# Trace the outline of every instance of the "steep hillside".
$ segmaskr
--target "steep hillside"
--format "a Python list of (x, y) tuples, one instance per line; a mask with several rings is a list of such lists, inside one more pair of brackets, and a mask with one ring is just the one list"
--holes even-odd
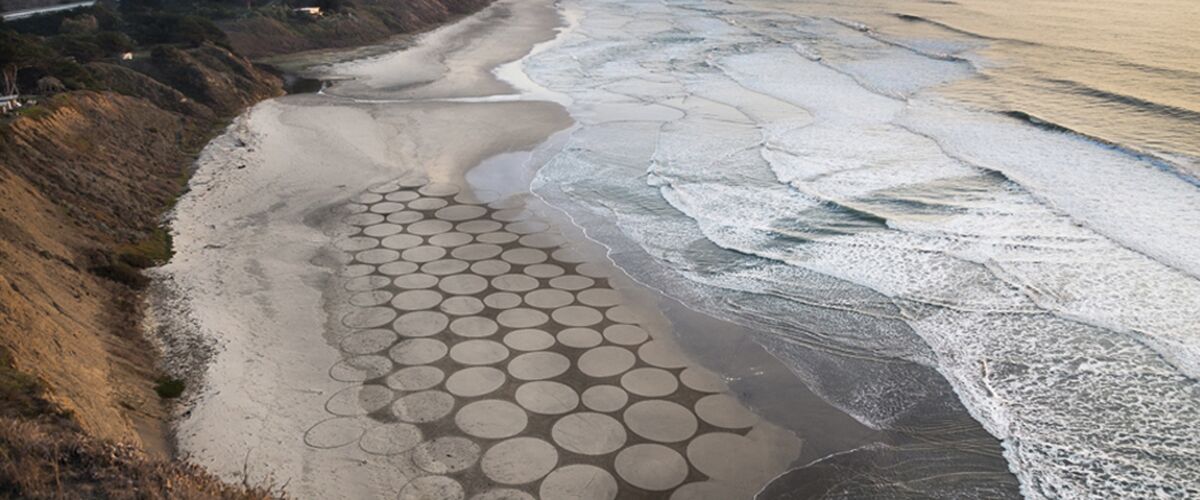
[(314, 19), (292, 15), (285, 9), (263, 9), (248, 16), (218, 22), (233, 47), (240, 53), (252, 58), (316, 49), (349, 47), (377, 42), (395, 34), (418, 32), (481, 9), (489, 4), (491, 0), (367, 0), (346, 5)]

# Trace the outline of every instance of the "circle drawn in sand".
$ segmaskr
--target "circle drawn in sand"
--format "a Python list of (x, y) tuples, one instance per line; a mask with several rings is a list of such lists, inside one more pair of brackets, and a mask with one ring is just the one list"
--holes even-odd
[(458, 296), (449, 298), (442, 302), (440, 308), (443, 313), (459, 316), (473, 315), (482, 312), (485, 307), (483, 302), (477, 298), (470, 296)]
[(436, 246), (426, 245), (413, 247), (405, 250), (401, 255), (405, 261), (420, 263), (424, 263), (434, 261), (440, 259), (445, 256), (447, 252), (445, 248)]
[(529, 265), (541, 263), (547, 260), (548, 256), (543, 251), (532, 248), (519, 248), (508, 250), (502, 253), (501, 258), (506, 261), (518, 265)]
[(437, 210), (434, 215), (437, 219), (451, 221), (464, 221), (477, 218), (486, 214), (487, 210), (483, 207), (472, 205), (453, 205)]
[(610, 307), (622, 303), (622, 298), (620, 294), (614, 290), (606, 288), (593, 288), (579, 292), (578, 297), (580, 302), (587, 305), (597, 307)]
[(559, 266), (551, 264), (536, 264), (525, 267), (523, 273), (532, 277), (545, 279), (557, 277), (565, 273), (565, 270)]
[(495, 220), (505, 222), (513, 222), (523, 220), (531, 216), (529, 211), (522, 209), (504, 209), (493, 213), (491, 217)]
[(396, 202), (408, 202), (418, 198), (419, 194), (413, 191), (404, 190), (390, 193), (385, 196), (385, 200)]
[(533, 248), (550, 248), (555, 247), (565, 242), (562, 236), (554, 233), (543, 232), (545, 233), (529, 234), (521, 237), (519, 241), (523, 245)]
[(465, 191), (455, 196), (454, 200), (459, 203), (476, 205), (490, 203), (498, 199), (500, 195), (494, 191), (482, 189), (477, 189), (469, 192)]
[(340, 349), (351, 354), (368, 354), (378, 352), (391, 346), (395, 341), (397, 337), (395, 333), (390, 330), (380, 329), (372, 329), (359, 331), (345, 337), (339, 344)]
[(335, 243), (335, 246), (341, 250), (348, 252), (356, 252), (373, 248), (379, 246), (380, 243), (377, 239), (369, 237), (362, 237), (360, 236), (341, 239)]
[(489, 340), (469, 340), (455, 345), (450, 351), (451, 358), (458, 363), (466, 365), (484, 365), (497, 363), (507, 358), (509, 353), (508, 349), (500, 343)]
[(733, 429), (750, 427), (758, 422), (758, 417), (740, 404), (736, 399), (726, 394), (714, 394), (701, 398), (695, 405), (695, 411), (705, 422), (718, 427)]
[(604, 340), (600, 333), (590, 328), (569, 328), (559, 332), (557, 338), (560, 343), (569, 347), (580, 348), (590, 348), (598, 345)]
[(539, 289), (525, 294), (525, 302), (535, 307), (546, 309), (552, 309), (562, 307), (574, 302), (574, 296), (568, 292), (554, 289)]
[(744, 436), (723, 432), (714, 432), (698, 436), (689, 443), (686, 451), (689, 461), (701, 472), (713, 479), (731, 481), (744, 480), (768, 467), (768, 460), (758, 445), (752, 440)]
[(640, 488), (652, 491), (664, 491), (679, 485), (685, 480), (688, 472), (688, 464), (680, 454), (662, 445), (654, 444), (639, 444), (624, 449), (616, 456), (615, 467), (618, 474), (629, 483)]
[(392, 297), (392, 293), (384, 290), (372, 290), (374, 291), (359, 292), (349, 297), (348, 301), (352, 305), (359, 307), (368, 307), (377, 306), (388, 303)]
[(386, 223), (382, 223), (366, 227), (363, 231), (364, 235), (372, 237), (381, 238), (397, 234), (403, 231), (403, 226), (398, 224)]
[(454, 249), (450, 254), (456, 258), (471, 261), (476, 261), (490, 259), (501, 253), (502, 249), (497, 245), (482, 243), (476, 243), (467, 245)]
[(447, 346), (439, 340), (424, 338), (417, 338), (403, 341), (392, 347), (389, 352), (389, 356), (397, 363), (407, 365), (419, 365), (428, 364), (438, 360), (445, 356), (448, 351)]
[(305, 433), (304, 440), (307, 445), (312, 447), (326, 449), (336, 448), (350, 444), (358, 440), (371, 421), (359, 418), (341, 417), (335, 417), (320, 422), (312, 426)]
[(499, 328), (495, 321), (489, 318), (477, 316), (469, 316), (455, 319), (450, 325), (450, 330), (459, 336), (472, 338), (485, 337), (489, 336), (495, 333)]
[(513, 308), (501, 312), (497, 317), (497, 321), (504, 326), (511, 328), (529, 328), (538, 326), (544, 324), (549, 320), (549, 316), (542, 312), (534, 309), (524, 308)]
[(625, 444), (627, 437), (625, 430), (621, 423), (612, 417), (600, 413), (584, 412), (571, 414), (561, 418), (554, 424), (551, 433), (555, 442), (560, 446), (570, 451), (585, 455), (601, 455), (613, 452), (620, 448)]
[(426, 390), (434, 387), (441, 383), (445, 378), (445, 374), (441, 369), (430, 366), (413, 366), (396, 371), (391, 374), (385, 379), (385, 383), (390, 387), (396, 390), (412, 392)]
[(618, 375), (630, 369), (636, 363), (636, 357), (629, 351), (623, 348), (612, 346), (602, 346), (590, 350), (584, 353), (577, 362), (580, 370), (591, 377), (602, 378)]
[(470, 295), (479, 293), (485, 290), (488, 285), (488, 280), (479, 276), (468, 274), (460, 274), (442, 278), (439, 284), (439, 288), (445, 292), (454, 295)]
[(589, 307), (588, 306), (569, 306), (556, 309), (552, 312), (552, 316), (555, 321), (563, 325), (571, 327), (581, 327), (594, 325), (603, 321), (604, 317), (600, 312), (595, 309)]
[(463, 500), (466, 496), (463, 488), (456, 480), (443, 476), (422, 476), (407, 483), (400, 493), (399, 500)]
[(630, 393), (645, 397), (662, 397), (673, 393), (677, 390), (679, 385), (675, 376), (670, 372), (657, 368), (650, 368), (644, 367), (631, 370), (623, 375), (620, 380), (622, 386)]
[(494, 287), (501, 290), (512, 292), (527, 292), (536, 289), (539, 284), (537, 280), (528, 276), (516, 274), (507, 274), (493, 278), (491, 282)]
[(658, 340), (653, 340), (642, 345), (638, 350), (638, 356), (647, 363), (658, 367), (672, 369), (686, 367), (688, 363), (684, 357), (672, 346), (664, 341)]
[(339, 391), (329, 398), (325, 406), (327, 411), (335, 415), (348, 416), (364, 415), (386, 407), (392, 401), (394, 394), (392, 390), (381, 385), (370, 384), (359, 386), (349, 387)]
[(534, 329), (522, 329), (510, 332), (503, 338), (503, 342), (510, 348), (522, 351), (539, 351), (547, 349), (555, 344), (555, 338), (545, 331)]
[(359, 261), (363, 264), (386, 264), (393, 260), (400, 259), (400, 253), (388, 248), (374, 248), (354, 254), (354, 259)]
[(357, 203), (365, 204), (369, 204), (376, 203), (382, 200), (383, 198), (380, 194), (370, 192), (362, 193), (350, 199)]
[(442, 183), (438, 182), (428, 184), (418, 189), (418, 192), (423, 195), (428, 196), (442, 197), (451, 196), (459, 193), (460, 189), (457, 185), (449, 183)]
[(549, 283), (551, 287), (572, 291), (577, 291), (594, 286), (595, 282), (591, 278), (575, 275), (566, 275), (551, 279)]
[(558, 462), (558, 454), (554, 446), (542, 440), (529, 437), (517, 437), (498, 443), (486, 451), (481, 461), (481, 467), (485, 475), (494, 481), (505, 484), (522, 484), (536, 481), (551, 471)]
[(447, 232), (431, 236), (429, 239), (430, 244), (442, 247), (456, 247), (470, 243), (474, 239), (471, 235), (459, 232)]
[(362, 291), (366, 291), (386, 287), (390, 282), (387, 278), (378, 276), (361, 276), (363, 277), (352, 278), (345, 283), (344, 288), (348, 291), (355, 292)]
[(560, 375), (568, 370), (571, 364), (569, 359), (561, 354), (547, 351), (542, 351), (518, 355), (508, 365), (507, 369), (512, 376), (521, 380), (539, 380), (551, 378)]
[(412, 423), (424, 423), (436, 421), (450, 413), (456, 403), (454, 397), (447, 393), (435, 390), (428, 390), (406, 395), (396, 400), (392, 406), (392, 412), (401, 421)]
[(437, 277), (421, 273), (412, 273), (414, 274), (403, 275), (396, 278), (391, 282), (399, 288), (412, 289), (430, 288), (439, 282)]
[(620, 323), (638, 323), (639, 319), (637, 313), (632, 308), (625, 305), (620, 305), (606, 310), (606, 316), (612, 321)]
[(593, 278), (605, 278), (611, 275), (607, 268), (599, 264), (589, 262), (587, 263), (579, 264), (576, 268), (576, 273)]
[(422, 441), (422, 433), (416, 426), (404, 423), (389, 423), (372, 428), (363, 435), (360, 441), (360, 448), (365, 452), (378, 455), (392, 455), (402, 453), (411, 449)]
[(370, 207), (370, 211), (379, 214), (388, 214), (404, 210), (405, 206), (403, 203), (390, 202), (386, 201), (384, 202), (376, 203)]
[(698, 429), (698, 421), (689, 409), (676, 403), (662, 400), (645, 400), (633, 404), (623, 413), (623, 419), (633, 432), (649, 440), (670, 443), (683, 441), (692, 437)]
[(408, 203), (408, 208), (412, 210), (426, 211), (439, 209), (448, 205), (448, 202), (442, 199), (436, 198), (420, 198)]
[(421, 213), (413, 211), (402, 211), (390, 214), (386, 217), (387, 222), (399, 224), (409, 224), (423, 219), (423, 215)]
[(581, 399), (584, 405), (590, 409), (600, 412), (613, 412), (619, 410), (625, 406), (628, 401), (628, 394), (622, 389), (618, 387), (610, 385), (596, 385), (589, 388), (583, 392)]
[(724, 392), (727, 388), (726, 384), (715, 374), (703, 368), (692, 366), (684, 370), (680, 375), (680, 379), (684, 385), (699, 392), (714, 393)]
[(433, 311), (418, 311), (405, 314), (399, 317), (392, 325), (393, 330), (399, 334), (406, 337), (427, 337), (441, 332), (449, 323), (449, 318), (441, 313)]
[(536, 381), (523, 384), (515, 392), (515, 400), (528, 411), (539, 414), (552, 415), (564, 414), (575, 409), (579, 403), (579, 396), (568, 386), (559, 382), (547, 381)]
[(342, 323), (346, 326), (352, 328), (374, 328), (391, 322), (396, 316), (396, 312), (390, 308), (384, 307), (371, 307), (369, 308), (361, 308), (350, 312), (343, 316)]
[(394, 308), (405, 311), (411, 311), (429, 309), (441, 303), (442, 299), (442, 295), (436, 291), (428, 290), (410, 290), (396, 294), (390, 303)]
[(541, 500), (612, 500), (616, 498), (618, 491), (618, 486), (617, 482), (610, 473), (598, 467), (590, 465), (569, 465), (557, 469), (549, 474), (542, 482), (539, 492)]
[(368, 226), (384, 222), (385, 218), (383, 215), (365, 212), (351, 215), (344, 217), (343, 221), (348, 224), (356, 226)]
[(485, 439), (499, 439), (513, 436), (524, 430), (528, 422), (527, 414), (518, 406), (510, 402), (494, 399), (474, 402), (466, 405), (459, 410), (455, 417), (455, 423), (464, 432), (472, 436)]
[(471, 498), (471, 500), (536, 500), (533, 496), (525, 492), (514, 489), (502, 488), (500, 489), (492, 489), (476, 495)]
[(451, 394), (461, 397), (475, 397), (490, 393), (498, 389), (503, 385), (507, 378), (503, 371), (490, 367), (472, 367), (455, 372), (446, 381), (446, 388)]
[(489, 307), (497, 309), (510, 309), (519, 306), (521, 303), (521, 297), (513, 293), (505, 292), (497, 292), (488, 295), (484, 298), (483, 302)]
[(512, 233), (502, 232), (491, 232), (478, 235), (475, 239), (482, 243), (486, 243), (500, 245), (507, 244), (517, 240), (518, 236)]
[(383, 274), (391, 276), (398, 276), (412, 273), (418, 270), (418, 265), (414, 263), (399, 261), (379, 266), (378, 271)]
[(476, 262), (471, 265), (471, 271), (482, 276), (498, 276), (507, 273), (511, 270), (511, 265), (506, 262), (495, 260), (485, 260), (483, 261)]
[(351, 264), (342, 268), (339, 274), (343, 277), (348, 278), (353, 278), (366, 276), (375, 271), (375, 266), (359, 264)]
[(457, 274), (466, 270), (470, 266), (467, 262), (455, 259), (443, 259), (429, 262), (422, 265), (420, 269), (424, 273), (437, 276), (443, 276)]
[(648, 333), (643, 329), (635, 325), (618, 324), (610, 326), (604, 330), (604, 337), (612, 343), (624, 345), (636, 345), (646, 341), (649, 337)]
[(463, 222), (455, 226), (457, 230), (465, 233), (478, 234), (488, 233), (497, 231), (502, 228), (501, 224), (497, 222), (488, 220), (475, 220), (473, 221)]
[(391, 360), (386, 357), (377, 355), (366, 355), (347, 358), (336, 363), (330, 369), (329, 374), (332, 379), (343, 382), (359, 382), (384, 376), (392, 370), (393, 364)]
[(422, 470), (435, 474), (448, 474), (465, 470), (475, 464), (479, 458), (481, 450), (478, 444), (471, 440), (463, 437), (452, 436), (448, 437), (441, 437), (420, 444), (414, 449), (413, 458), (413, 463)]
[(381, 241), (383, 246), (391, 249), (400, 250), (411, 248), (421, 244), (423, 240), (421, 237), (410, 234), (397, 234), (385, 238)]
[(421, 220), (423, 221), (413, 223), (408, 226), (408, 232), (414, 235), (427, 236), (446, 232), (451, 230), (454, 226), (450, 223), (445, 221), (431, 220)]

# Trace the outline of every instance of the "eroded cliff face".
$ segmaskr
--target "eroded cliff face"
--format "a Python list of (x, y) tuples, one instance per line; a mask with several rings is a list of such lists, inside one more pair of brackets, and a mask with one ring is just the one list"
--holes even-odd
[(83, 430), (100, 437), (144, 445), (150, 449), (165, 449), (158, 423), (164, 410), (152, 386), (155, 368), (153, 351), (136, 329), (137, 298), (128, 286), (99, 277), (91, 270), (106, 263), (114, 248), (137, 241), (156, 224), (158, 213), (180, 187), (181, 168), (188, 163), (180, 143), (198, 140), (201, 125), (194, 120), (153, 106), (147, 101), (114, 94), (85, 92), (57, 97), (45, 116), (21, 119), (11, 124), (0, 139), (0, 266), (0, 344), (9, 352), (15, 369), (37, 377), (48, 389), (48, 399), (71, 415)]
[(491, 0), (365, 0), (346, 7), (341, 12), (328, 12), (322, 17), (303, 22), (261, 15), (233, 20), (219, 24), (237, 52), (253, 58), (317, 49), (347, 47), (374, 43), (396, 34), (422, 31), (461, 16), (475, 12), (489, 5)]
[(142, 243), (159, 227), (161, 215), (183, 190), (192, 158), (219, 126), (219, 117), (229, 117), (257, 101), (282, 93), (279, 79), (222, 48), (208, 46), (190, 50), (166, 49), (137, 70), (110, 65), (94, 69), (99, 81), (117, 91), (82, 91), (59, 94), (42, 103), (37, 110), (0, 126), (0, 344), (12, 368), (37, 380), (45, 388), (44, 398), (90, 436), (134, 444), (165, 455), (164, 405), (154, 390), (158, 369), (154, 349), (141, 334), (137, 273), (125, 262), (123, 252)]

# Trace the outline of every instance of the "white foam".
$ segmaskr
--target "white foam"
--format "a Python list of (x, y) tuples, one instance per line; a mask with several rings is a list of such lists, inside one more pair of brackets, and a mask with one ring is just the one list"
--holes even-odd
[[(1159, 170), (1096, 144), (989, 116), (973, 115), (937, 102), (920, 89), (963, 75), (963, 63), (921, 57), (828, 20), (796, 19), (792, 23), (704, 0), (678, 5), (636, 1), (569, 3), (585, 12), (576, 31), (526, 65), (534, 81), (572, 97), (571, 113), (586, 117), (611, 104), (646, 107), (635, 121), (586, 120), (537, 179), (593, 213), (610, 215), (620, 229), (659, 261), (698, 283), (765, 295), (753, 313), (797, 322), (794, 303), (810, 303), (829, 310), (874, 310), (877, 298), (814, 278), (813, 271), (870, 288), (889, 297), (900, 313), (882, 313), (889, 320), (902, 317), (932, 351), (890, 335), (872, 339), (846, 332), (824, 337), (830, 345), (869, 349), (928, 364), (945, 375), (974, 416), (1006, 444), (1009, 459), (1029, 496), (1137, 496), (1153, 492), (1186, 493), (1200, 481), (1200, 446), (1200, 388), (1185, 373), (1200, 374), (1200, 322), (1196, 318), (1200, 289), (1194, 270), (1200, 248), (1185, 241), (1200, 232), (1195, 188)], [(829, 385), (816, 389), (852, 414), (881, 427), (904, 407), (883, 395), (848, 397)], [(870, 382), (920, 399), (920, 389), (878, 376)], [(766, 294), (794, 300), (792, 308), (771, 309)], [(682, 114), (668, 119), (651, 111), (664, 105)], [(815, 35), (798, 51), (791, 37)], [(739, 253), (696, 250), (712, 243)]]

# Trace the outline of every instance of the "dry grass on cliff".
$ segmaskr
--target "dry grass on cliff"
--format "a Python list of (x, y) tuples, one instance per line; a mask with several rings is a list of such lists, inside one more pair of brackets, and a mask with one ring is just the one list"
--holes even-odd
[(0, 417), (0, 498), (61, 499), (265, 499), (274, 497), (269, 491), (226, 484), (196, 466), (179, 461), (152, 460), (133, 447), (98, 440), (57, 424)]

